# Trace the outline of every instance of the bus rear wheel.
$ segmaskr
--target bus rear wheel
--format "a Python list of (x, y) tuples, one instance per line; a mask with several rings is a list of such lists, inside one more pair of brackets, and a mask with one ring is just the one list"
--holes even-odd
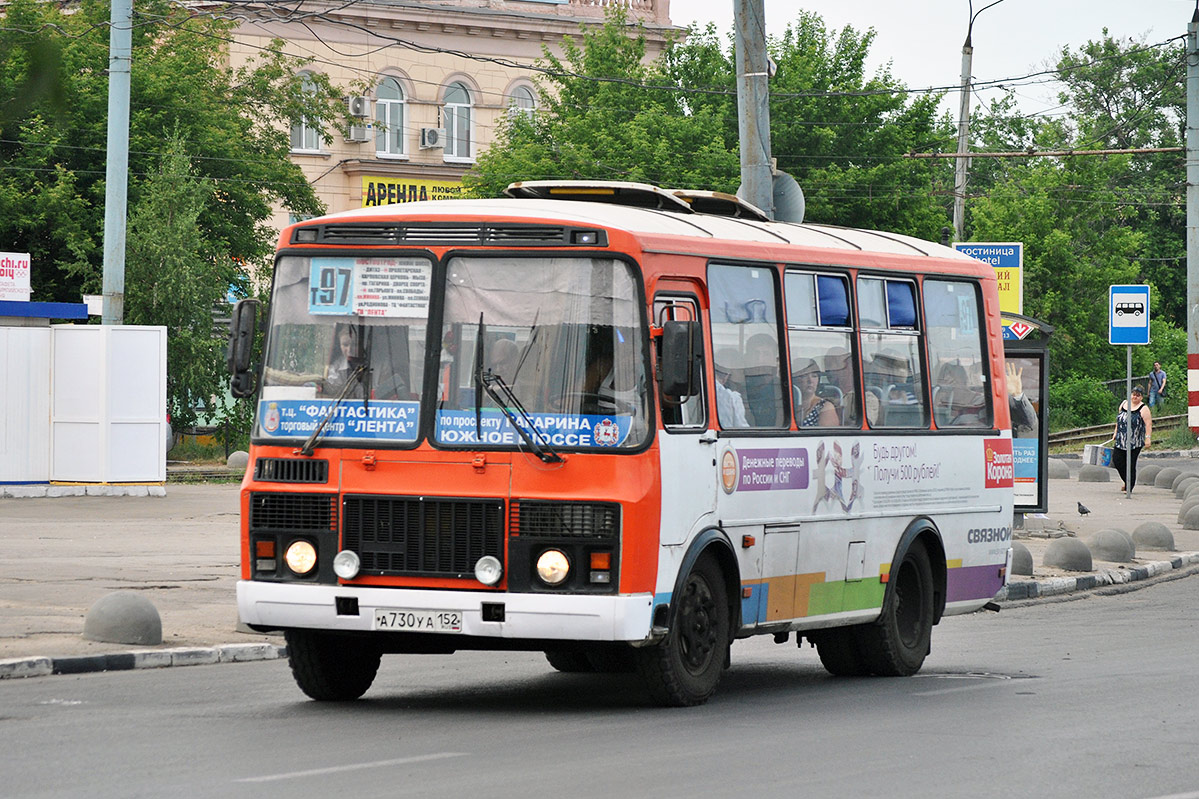
[(707, 701), (714, 692), (729, 656), (731, 622), (726, 589), (720, 567), (712, 557), (705, 555), (698, 560), (676, 595), (673, 621), (667, 637), (659, 643), (636, 650), (637, 667), (654, 699), (663, 705), (678, 707), (697, 705)]
[(922, 543), (914, 542), (905, 554), (897, 571), (891, 572), (892, 592), (884, 603), (882, 615), (875, 623), (854, 628), (858, 644), (865, 664), (872, 673), (881, 676), (909, 676), (918, 672), (930, 650), (932, 629), (935, 617), (933, 574), (927, 550)]
[(381, 651), (370, 642), (352, 637), (306, 630), (290, 630), (285, 633), (290, 668), (299, 687), (309, 697), (318, 701), (348, 701), (358, 699), (370, 688), (381, 661)]
[(826, 630), (810, 634), (809, 638), (815, 645), (822, 664), (829, 673), (836, 676), (864, 676), (869, 674), (870, 670), (863, 657), (858, 642), (858, 629), (853, 626)]

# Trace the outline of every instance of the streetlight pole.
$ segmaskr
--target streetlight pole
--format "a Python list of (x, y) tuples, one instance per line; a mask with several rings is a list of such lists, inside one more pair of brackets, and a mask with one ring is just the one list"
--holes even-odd
[(962, 50), (961, 91), (958, 127), (958, 140), (954, 192), (953, 226), (956, 241), (963, 241), (965, 237), (964, 225), (965, 197), (969, 160), (968, 156), (969, 146), (968, 137), (972, 59), (972, 29), (975, 19), (985, 10), (998, 4), (1004, 0), (995, 0), (974, 13), (971, 0), (969, 8), (970, 14), (967, 33)]

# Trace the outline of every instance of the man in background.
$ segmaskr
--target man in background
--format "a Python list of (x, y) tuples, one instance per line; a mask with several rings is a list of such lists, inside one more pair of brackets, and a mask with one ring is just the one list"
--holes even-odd
[(1149, 377), (1149, 397), (1148, 404), (1151, 409), (1156, 407), (1159, 403), (1160, 399), (1165, 397), (1165, 388), (1167, 377), (1166, 373), (1162, 370), (1160, 362), (1154, 362), (1152, 371)]

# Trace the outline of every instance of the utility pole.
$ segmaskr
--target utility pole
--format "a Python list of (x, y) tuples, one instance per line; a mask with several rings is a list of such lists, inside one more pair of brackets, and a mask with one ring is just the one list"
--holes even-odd
[(1004, 0), (994, 0), (977, 11), (972, 12), (972, 1), (969, 7), (970, 13), (967, 32), (962, 51), (961, 88), (958, 128), (958, 140), (954, 190), (953, 224), (956, 241), (965, 241), (964, 219), (966, 188), (969, 163), (969, 144), (968, 137), (972, 67), (972, 29), (975, 19), (985, 10), (998, 4)]
[(1199, 4), (1187, 28), (1186, 47), (1187, 68), (1186, 83), (1186, 210), (1187, 293), (1187, 343), (1188, 424), (1192, 432), (1199, 432)]
[(773, 192), (773, 175), (770, 140), (769, 97), (769, 68), (765, 45), (764, 0), (734, 0), (735, 20), (735, 47), (739, 125), (741, 176), (741, 197), (764, 211), (769, 218), (774, 219)]
[(112, 0), (110, 15), (110, 49), (105, 210), (103, 263), (103, 297), (102, 324), (119, 326), (123, 321), (129, 125), (131, 64), (132, 0)]
[(972, 65), (972, 42), (971, 37), (972, 19), (962, 50), (961, 87), (958, 128), (957, 154), (954, 189), (953, 224), (955, 241), (965, 241), (964, 228), (965, 195), (968, 165), (968, 135), (970, 100), (970, 85)]

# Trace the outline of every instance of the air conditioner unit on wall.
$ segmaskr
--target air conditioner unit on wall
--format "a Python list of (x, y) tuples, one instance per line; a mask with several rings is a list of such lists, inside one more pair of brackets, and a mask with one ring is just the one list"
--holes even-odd
[(366, 125), (351, 125), (348, 130), (347, 141), (360, 143), (370, 141), (371, 137), (370, 127)]
[(347, 107), (349, 116), (360, 118), (369, 116), (370, 112), (370, 98), (363, 96), (352, 96), (347, 98)]
[(442, 128), (422, 128), (420, 132), (420, 146), (422, 149), (441, 148), (445, 146), (446, 129)]

